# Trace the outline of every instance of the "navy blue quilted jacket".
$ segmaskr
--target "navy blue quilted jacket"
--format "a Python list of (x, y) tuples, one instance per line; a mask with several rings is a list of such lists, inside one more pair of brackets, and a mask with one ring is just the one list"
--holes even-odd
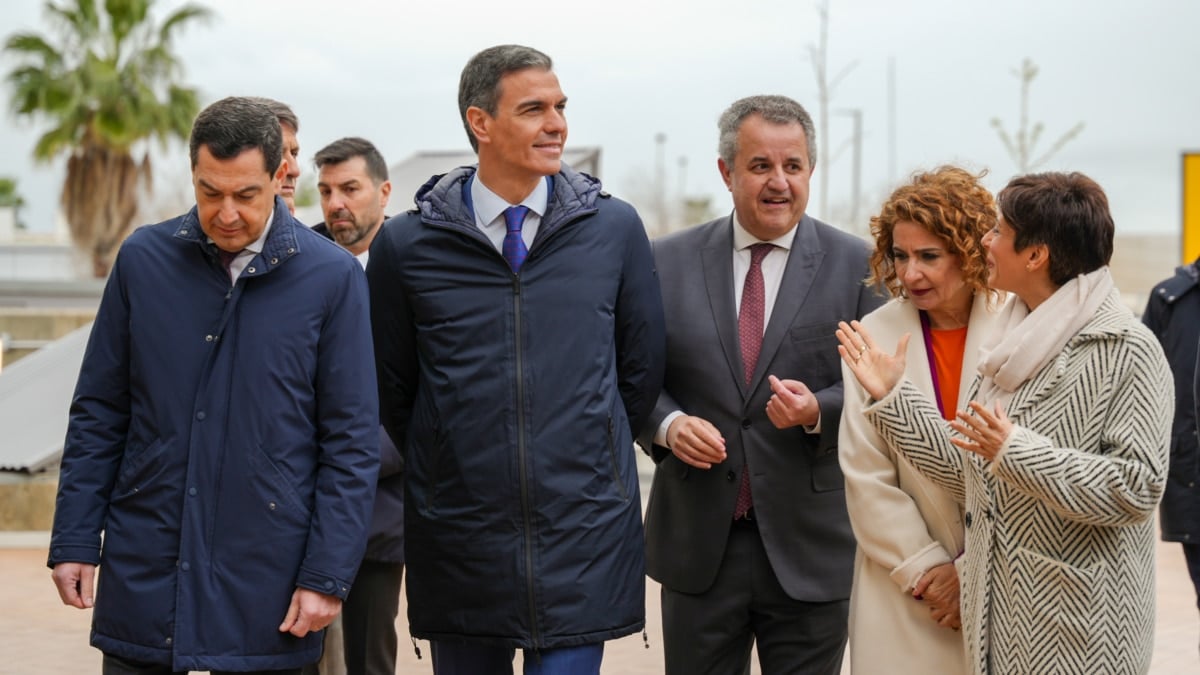
[(373, 243), (368, 271), (383, 423), (394, 440), (406, 450), (406, 552), (409, 625), (414, 636), (429, 639), (479, 642), (523, 648), (551, 648), (599, 642), (641, 630), (644, 623), (644, 556), (640, 502), (632, 430), (641, 427), (661, 388), (665, 337), (660, 294), (645, 230), (632, 207), (601, 192), (599, 181), (565, 167), (551, 179), (548, 209), (518, 275), (476, 225), (468, 198), (474, 167), (432, 178), (416, 195), (418, 209), (389, 220)]

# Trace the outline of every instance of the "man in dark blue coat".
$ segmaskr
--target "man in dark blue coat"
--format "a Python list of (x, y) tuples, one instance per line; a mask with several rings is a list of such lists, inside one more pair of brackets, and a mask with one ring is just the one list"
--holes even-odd
[(1197, 419), (1195, 383), (1200, 372), (1197, 368), (1198, 342), (1200, 338), (1200, 260), (1178, 267), (1172, 277), (1161, 282), (1152, 290), (1142, 320), (1160, 340), (1174, 375), (1176, 403), (1172, 428), (1168, 481), (1160, 507), (1160, 523), (1163, 540), (1180, 542), (1200, 607), (1200, 442), (1197, 435)]
[(369, 280), (383, 423), (394, 441), (407, 451), (405, 529), (409, 624), (414, 636), (431, 640), (435, 674), (442, 675), (511, 673), (515, 648), (525, 649), (525, 673), (588, 675), (598, 673), (605, 641), (644, 629), (644, 558), (638, 481), (632, 439), (656, 399), (661, 384), (664, 342), (661, 301), (646, 233), (634, 209), (602, 192), (598, 180), (574, 171), (560, 161), (566, 137), (565, 98), (545, 53), (507, 44), (474, 55), (461, 75), (459, 111), (480, 163), (431, 179), (417, 194), (418, 209), (388, 221), (370, 249)]
[[(403, 528), (403, 457), (381, 426), (380, 441), (380, 468), (370, 532), (365, 556), (343, 608), (341, 646), (344, 653), (345, 672), (356, 675), (395, 675), (398, 643), (396, 627), (404, 565)], [(312, 229), (337, 242), (365, 267), (369, 259), (369, 247), (382, 226), (391, 189), (386, 162), (375, 146), (364, 138), (348, 137), (334, 141), (317, 152), (313, 159), (319, 173), (317, 187), (325, 220)], [(335, 666), (323, 664), (324, 675), (335, 672)]]
[[(138, 230), (124, 243), (107, 285), (85, 355), (71, 409), (49, 557), (54, 580), (65, 605), (94, 609), (92, 644), (104, 652), (104, 674), (165, 674), (180, 671), (295, 673), (320, 656), (322, 630), (337, 615), (362, 557), (379, 461), (377, 404), (368, 387), (374, 378), (365, 278), (352, 256), (294, 220), (276, 193), (284, 174), (279, 121), (266, 107), (243, 98), (227, 98), (202, 111), (193, 126), (190, 149), (197, 206), (184, 216)], [(95, 565), (100, 565), (99, 592), (93, 593)]]

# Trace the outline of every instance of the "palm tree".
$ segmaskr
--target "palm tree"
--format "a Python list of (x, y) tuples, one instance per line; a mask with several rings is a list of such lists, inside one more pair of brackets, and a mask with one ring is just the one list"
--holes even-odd
[[(151, 166), (144, 142), (153, 137), (165, 145), (172, 138), (186, 139), (198, 107), (197, 92), (178, 83), (182, 65), (170, 49), (173, 36), (185, 25), (211, 16), (208, 9), (191, 4), (181, 7), (156, 26), (149, 12), (155, 0), (105, 0), (101, 11), (96, 0), (46, 0), (45, 11), (59, 39), (57, 45), (35, 33), (11, 34), (3, 49), (21, 61), (6, 77), (13, 91), (12, 109), (20, 117), (48, 119), (53, 127), (39, 138), (33, 153), (36, 160), (46, 162), (67, 154), (67, 171), (60, 200), (75, 244), (91, 255), (95, 277), (106, 277), (120, 244), (132, 229), (141, 195), (150, 188)], [(143, 152), (140, 161), (132, 154), (140, 142)]]

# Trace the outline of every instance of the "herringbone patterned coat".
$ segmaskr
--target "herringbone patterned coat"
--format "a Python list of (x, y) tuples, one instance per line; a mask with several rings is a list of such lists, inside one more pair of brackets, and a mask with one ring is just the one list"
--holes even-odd
[(1130, 674), (1147, 672), (1151, 658), (1154, 620), (1154, 511), (1164, 489), (1173, 398), (1171, 376), (1157, 339), (1122, 306), (1115, 292), (1054, 360), (1016, 391), (1006, 411), (1016, 426), (994, 463), (961, 451), (948, 442), (948, 428), (932, 402), (907, 380), (865, 411), (872, 425), (920, 471), (965, 500), (966, 553), (958, 562), (963, 587), (962, 617), (970, 664), (975, 673), (1016, 674)]

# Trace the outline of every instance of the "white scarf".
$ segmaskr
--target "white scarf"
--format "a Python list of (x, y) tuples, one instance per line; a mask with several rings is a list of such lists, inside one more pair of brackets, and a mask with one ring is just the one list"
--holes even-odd
[(991, 408), (997, 400), (1006, 405), (1017, 388), (1037, 374), (1058, 355), (1066, 344), (1093, 316), (1114, 288), (1109, 268), (1105, 266), (1090, 273), (1080, 275), (1063, 285), (1031, 313), (1026, 304), (1014, 295), (1000, 311), (998, 330), (980, 347), (978, 370), (982, 376), (977, 400)]

